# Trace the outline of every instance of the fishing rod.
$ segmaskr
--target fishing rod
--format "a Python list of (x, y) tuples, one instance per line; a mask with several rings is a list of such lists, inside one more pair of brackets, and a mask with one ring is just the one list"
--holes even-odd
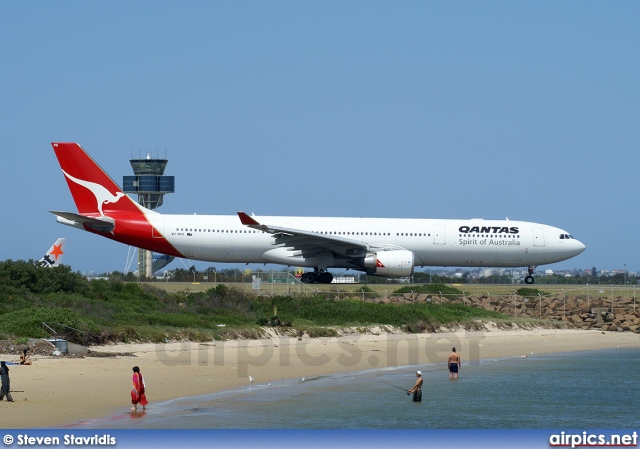
[(408, 393), (409, 393), (409, 390), (399, 387), (383, 381), (379, 381), (385, 384), (393, 387), (396, 388), (400, 389)]

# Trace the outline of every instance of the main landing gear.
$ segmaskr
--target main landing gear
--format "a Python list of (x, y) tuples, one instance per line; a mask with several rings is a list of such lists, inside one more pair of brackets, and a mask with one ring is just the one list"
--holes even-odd
[(529, 274), (525, 277), (524, 282), (527, 284), (533, 284), (535, 281), (533, 276), (534, 268), (536, 268), (531, 266), (529, 267), (528, 268), (528, 272)]
[(325, 270), (321, 270), (315, 269), (315, 272), (305, 272), (301, 278), (301, 282), (309, 284), (317, 283), (320, 284), (330, 284), (333, 279), (333, 275), (329, 272)]

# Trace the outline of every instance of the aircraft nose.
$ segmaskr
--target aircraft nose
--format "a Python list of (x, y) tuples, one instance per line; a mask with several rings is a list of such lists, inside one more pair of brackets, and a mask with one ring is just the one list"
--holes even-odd
[(578, 255), (582, 253), (586, 248), (586, 247), (583, 243), (579, 241), (574, 239), (573, 244), (574, 242), (574, 251), (573, 249), (574, 255)]

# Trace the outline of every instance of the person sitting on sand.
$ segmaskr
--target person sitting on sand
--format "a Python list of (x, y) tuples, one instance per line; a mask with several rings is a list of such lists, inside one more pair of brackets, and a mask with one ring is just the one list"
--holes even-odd
[(132, 409), (133, 412), (137, 411), (137, 406), (138, 404), (142, 405), (144, 411), (148, 402), (145, 393), (146, 388), (145, 387), (144, 379), (142, 375), (138, 366), (134, 366), (133, 369), (132, 386), (131, 395), (132, 403), (134, 406)]
[(28, 357), (27, 352), (29, 348), (25, 348), (20, 356), (20, 362), (18, 362), (22, 365), (31, 365), (32, 363), (29, 359), (28, 361), (29, 355)]

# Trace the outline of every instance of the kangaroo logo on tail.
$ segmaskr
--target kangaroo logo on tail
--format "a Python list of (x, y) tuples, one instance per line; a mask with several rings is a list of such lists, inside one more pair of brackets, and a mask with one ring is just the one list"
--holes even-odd
[(63, 170), (62, 171), (66, 177), (75, 183), (84, 187), (92, 192), (96, 199), (97, 204), (97, 208), (101, 216), (104, 216), (102, 208), (104, 204), (118, 202), (121, 197), (125, 196), (123, 192), (118, 192), (114, 195), (101, 185), (96, 183), (79, 179), (72, 176)]

